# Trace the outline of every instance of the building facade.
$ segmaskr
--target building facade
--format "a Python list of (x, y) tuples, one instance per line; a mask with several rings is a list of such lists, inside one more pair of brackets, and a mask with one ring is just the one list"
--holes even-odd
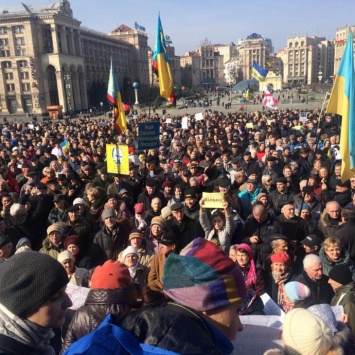
[(316, 83), (320, 83), (326, 81), (332, 73), (334, 65), (334, 41), (329, 41), (322, 37), (314, 37), (298, 36), (287, 40), (287, 47), (279, 51), (277, 56), (283, 61), (283, 82), (289, 84), (302, 85), (308, 85)]
[(111, 57), (114, 63), (115, 71), (121, 86), (137, 77), (144, 83), (148, 83), (148, 55), (143, 53), (147, 50), (147, 36), (133, 29), (132, 37), (136, 36), (138, 43), (131, 43), (127, 36), (113, 35), (107, 35), (81, 26), (79, 21), (73, 17), (69, 1), (63, 0), (61, 2), (43, 5), (30, 5), (20, 4), (8, 6), (0, 6), (0, 63), (2, 71), (0, 77), (0, 98), (2, 114), (22, 113), (35, 114), (46, 114), (48, 106), (63, 106), (63, 112), (75, 111), (79, 112), (88, 109), (88, 105), (96, 102), (90, 102), (90, 90), (92, 97), (105, 102)]
[(335, 45), (333, 46), (335, 47), (334, 52), (334, 69), (333, 74), (335, 75), (337, 72), (339, 68), (341, 59), (344, 51), (348, 36), (351, 30), (354, 34), (355, 28), (355, 26), (344, 26), (346, 27), (341, 27), (336, 29)]

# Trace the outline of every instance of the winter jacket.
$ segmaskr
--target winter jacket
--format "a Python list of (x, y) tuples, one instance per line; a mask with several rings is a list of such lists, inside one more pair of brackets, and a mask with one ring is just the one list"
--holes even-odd
[(346, 265), (350, 270), (351, 271), (353, 280), (355, 281), (355, 273), (353, 261), (351, 260), (348, 252), (347, 251), (343, 249), (341, 253), (340, 259), (336, 262), (331, 261), (327, 256), (323, 247), (322, 246), (319, 252), (319, 256), (321, 259), (323, 263), (323, 274), (329, 277), (329, 273), (331, 269), (335, 266), (340, 265)]
[(32, 355), (46, 355), (46, 352), (39, 353), (37, 350), (33, 349), (33, 347), (29, 345), (24, 344), (10, 337), (0, 334), (0, 355), (17, 355), (21, 354)]
[(57, 247), (56, 247), (52, 244), (51, 243), (48, 237), (43, 241), (43, 247), (41, 248), (39, 252), (42, 253), (52, 256), (53, 258), (57, 260), (58, 254), (65, 250), (65, 249), (61, 242), (60, 245)]
[(69, 283), (78, 286), (82, 286), (86, 287), (87, 285), (87, 276), (88, 270), (83, 268), (80, 268), (76, 267), (74, 274), (69, 276)]
[[(139, 260), (138, 258), (139, 263), (150, 268), (151, 264), (154, 254), (150, 249), (141, 247), (138, 251), (139, 255)], [(122, 254), (123, 256), (123, 251), (119, 253), (118, 260), (123, 263)]]
[(344, 312), (349, 318), (349, 322), (353, 331), (353, 334), (355, 334), (355, 287), (354, 282), (352, 282), (341, 286), (335, 290), (335, 294), (331, 301), (331, 306), (336, 306), (340, 305), (344, 307)]
[(135, 302), (136, 296), (135, 286), (131, 288), (107, 289), (91, 289), (88, 294), (84, 305), (76, 311), (69, 326), (62, 345), (62, 352), (66, 350), (69, 346), (79, 339), (88, 334), (98, 327), (107, 315), (111, 313), (118, 316), (122, 316), (129, 312), (128, 301), (131, 297), (134, 303)]
[[(256, 268), (256, 278), (255, 282), (247, 286), (248, 289), (252, 289), (253, 290), (260, 296), (265, 293), (265, 279), (263, 270)], [(240, 269), (244, 277), (245, 281), (246, 282), (247, 282), (247, 278), (250, 268), (250, 263), (248, 263), (246, 267), (240, 267)]]
[(334, 236), (340, 239), (342, 244), (342, 247), (349, 252), (350, 258), (355, 261), (355, 239), (354, 235), (355, 229), (355, 223), (351, 222), (345, 222), (337, 227), (334, 231), (333, 237)]
[[(270, 239), (271, 235), (275, 234), (280, 233), (279, 226), (275, 219), (269, 216), (267, 220), (263, 223), (259, 223), (252, 215), (251, 217), (247, 219), (243, 227), (241, 238), (237, 243), (244, 243), (249, 244), (253, 252), (254, 259), (258, 265), (263, 265), (265, 261), (268, 257), (272, 251), (270, 243)], [(250, 236), (258, 236), (259, 240), (259, 243), (253, 245), (250, 241)]]
[(205, 354), (214, 355), (231, 354), (233, 351), (233, 347), (230, 341), (210, 323), (205, 320), (192, 310), (178, 304), (172, 303), (168, 303), (160, 306), (147, 306), (127, 315), (122, 319), (118, 321), (118, 325), (122, 327), (135, 335), (140, 343), (145, 343), (175, 352), (179, 354)]
[(293, 191), (288, 191), (288, 190), (283, 193), (278, 192), (277, 190), (274, 190), (270, 192), (269, 196), (273, 206), (278, 214), (281, 210), (281, 204), (285, 201), (292, 200), (294, 195)]
[(328, 277), (323, 274), (321, 280), (311, 280), (304, 269), (302, 273), (294, 277), (291, 281), (297, 281), (309, 287), (311, 293), (310, 296), (311, 298), (319, 303), (326, 303), (330, 304), (332, 298), (334, 294), (332, 288), (328, 282)]
[(148, 275), (148, 281), (147, 286), (151, 289), (155, 291), (162, 291), (163, 285), (162, 280), (164, 273), (164, 267), (166, 260), (166, 256), (160, 253), (155, 255), (154, 256), (151, 264), (151, 268)]
[(318, 222), (318, 228), (320, 232), (321, 232), (324, 238), (324, 239), (334, 236), (334, 233), (338, 226), (338, 224), (332, 224), (330, 220), (330, 218), (326, 210), (324, 210)]
[(106, 260), (110, 259), (113, 260), (117, 260), (119, 253), (125, 249), (128, 245), (128, 241), (129, 231), (125, 229), (124, 230), (120, 224), (121, 223), (117, 223), (113, 231), (109, 232), (105, 226), (95, 235), (93, 243), (95, 248), (99, 247), (105, 254)]
[[(229, 248), (231, 244), (233, 218), (231, 214), (230, 216), (226, 216), (225, 224), (223, 228), (219, 231), (217, 233), (219, 245), (223, 250), (223, 251), (227, 253), (229, 252)], [(205, 232), (205, 239), (210, 240), (214, 237), (215, 233), (214, 227), (211, 224), (206, 212), (200, 214), (199, 220), (202, 227)]]
[(246, 190), (242, 191), (238, 193), (239, 198), (243, 199), (241, 200), (246, 200), (250, 202), (251, 202), (255, 201), (257, 197), (260, 192), (260, 189), (261, 188), (257, 187), (254, 192), (250, 193)]
[(199, 213), (200, 207), (198, 202), (191, 208), (190, 208), (185, 205), (184, 207), (184, 211), (185, 215), (186, 215), (190, 218), (196, 221), (200, 220), (199, 219)]
[(310, 211), (312, 215), (313, 218), (317, 221), (319, 220), (322, 212), (322, 207), (323, 209), (321, 202), (319, 201), (315, 198), (313, 200), (310, 204), (304, 202), (303, 203), (303, 198), (304, 197), (300, 196), (296, 198), (295, 197), (295, 202), (294, 206), (295, 210), (295, 214), (299, 216), (300, 214), (301, 207), (302, 205), (302, 209), (306, 204), (309, 208), (310, 206)]
[(281, 213), (281, 215), (277, 217), (277, 222), (279, 225), (279, 229), (280, 233), (288, 237), (290, 241), (297, 241), (299, 242), (305, 238), (308, 234), (308, 226), (305, 220), (300, 218), (301, 217), (295, 216), (290, 219), (286, 219)]

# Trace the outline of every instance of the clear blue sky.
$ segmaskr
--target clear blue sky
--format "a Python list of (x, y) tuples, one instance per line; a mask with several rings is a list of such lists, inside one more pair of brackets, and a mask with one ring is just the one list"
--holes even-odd
[[(145, 27), (148, 38), (148, 44), (154, 48), (157, 17), (159, 10), (165, 35), (170, 35), (178, 55), (182, 55), (187, 51), (195, 50), (206, 37), (213, 43), (227, 44), (231, 42), (236, 42), (238, 38), (244, 38), (254, 32), (258, 33), (267, 38), (271, 38), (276, 52), (285, 46), (287, 39), (296, 35), (323, 36), (329, 39), (334, 39), (336, 28), (348, 25), (355, 25), (355, 0), (271, 0), (267, 1), (255, 0), (251, 1), (241, 0), (119, 0), (69, 0), (74, 13), (74, 17), (81, 21), (83, 25), (99, 31), (107, 33), (123, 23), (133, 28), (135, 21)], [(50, 2), (50, 0), (24, 0), (25, 4)]]

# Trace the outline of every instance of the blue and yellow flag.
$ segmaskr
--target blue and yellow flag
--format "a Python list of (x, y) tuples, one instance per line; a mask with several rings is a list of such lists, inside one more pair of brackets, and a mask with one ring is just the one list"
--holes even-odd
[(113, 110), (115, 123), (115, 128), (119, 135), (124, 133), (127, 129), (127, 124), (125, 114), (123, 107), (120, 91), (118, 83), (117, 78), (114, 73), (113, 66), (112, 57), (111, 59), (111, 63), (107, 95), (107, 99)]
[(256, 79), (260, 82), (265, 81), (265, 77), (267, 76), (268, 72), (269, 71), (260, 66), (254, 61), (253, 64), (252, 73), (252, 77)]
[(172, 75), (171, 69), (168, 58), (166, 47), (165, 39), (162, 26), (160, 19), (160, 13), (158, 16), (157, 33), (156, 38), (155, 49), (152, 60), (152, 69), (154, 73), (158, 76), (159, 81), (160, 95), (171, 103), (175, 106), (176, 104), (175, 94)]
[(246, 89), (245, 98), (247, 100), (249, 100), (249, 93), (250, 87), (250, 83), (248, 80), (248, 84)]
[(64, 140), (60, 145), (62, 150), (68, 150), (70, 146), (70, 143), (68, 139), (66, 137)]
[(341, 178), (343, 182), (349, 179), (354, 175), (355, 159), (355, 111), (355, 102), (354, 89), (355, 81), (353, 47), (353, 34), (350, 32), (333, 87), (326, 112), (341, 115), (342, 119), (340, 139), (340, 155), (342, 160), (341, 167)]

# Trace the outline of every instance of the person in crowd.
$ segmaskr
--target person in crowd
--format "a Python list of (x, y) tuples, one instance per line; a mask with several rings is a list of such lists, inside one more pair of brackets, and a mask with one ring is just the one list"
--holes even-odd
[(131, 278), (129, 270), (124, 264), (117, 261), (108, 260), (101, 266), (97, 266), (91, 277), (90, 290), (85, 300), (85, 304), (76, 311), (72, 319), (65, 336), (62, 347), (62, 353), (66, 350), (75, 342), (97, 328), (108, 314), (110, 313), (118, 317), (122, 317), (130, 312), (132, 306), (137, 296), (137, 290)]
[(147, 216), (148, 216), (143, 203), (136, 203), (134, 206), (134, 210), (135, 214), (133, 218), (131, 219), (134, 226), (136, 228), (144, 232), (148, 226), (147, 222), (146, 221)]
[(187, 188), (185, 192), (184, 214), (190, 218), (196, 221), (200, 220), (199, 219), (199, 215), (200, 209), (198, 199), (195, 188)]
[(139, 253), (137, 249), (132, 246), (128, 246), (122, 253), (123, 263), (128, 267), (131, 277), (134, 282), (140, 286), (141, 293), (144, 293), (147, 285), (148, 274), (149, 272), (149, 268), (139, 262)]
[(318, 255), (321, 247), (322, 242), (320, 238), (316, 235), (315, 234), (311, 234), (301, 241), (301, 243), (305, 251), (305, 254), (313, 254)]
[(148, 276), (148, 286), (151, 290), (156, 291), (163, 291), (163, 285), (164, 267), (167, 259), (169, 255), (176, 252), (177, 248), (177, 241), (175, 235), (172, 233), (168, 233), (159, 240), (159, 248), (160, 252), (154, 255), (151, 266)]
[(49, 344), (54, 335), (52, 328), (60, 328), (64, 323), (67, 309), (73, 305), (65, 291), (68, 281), (68, 277), (62, 265), (56, 260), (48, 255), (32, 251), (24, 253), (20, 253), (11, 257), (11, 262), (1, 263), (0, 272), (0, 352), (6, 354), (55, 354), (55, 349)]
[(289, 304), (285, 299), (284, 294), (284, 288), (286, 283), (290, 281), (292, 277), (291, 260), (287, 253), (279, 252), (271, 255), (271, 272), (266, 275), (266, 291), (268, 294), (280, 307), (282, 309), (286, 312), (290, 309)]
[(334, 232), (339, 225), (341, 221), (341, 208), (339, 204), (335, 201), (328, 201), (325, 208), (318, 222), (318, 228), (321, 233), (322, 233), (323, 237), (323, 239), (333, 236)]
[(330, 237), (325, 239), (319, 252), (319, 256), (323, 263), (323, 272), (327, 277), (333, 267), (337, 265), (347, 265), (352, 274), (355, 281), (354, 264), (350, 257), (348, 251), (343, 248), (339, 239), (335, 237)]
[(56, 259), (58, 258), (58, 254), (65, 250), (63, 243), (63, 230), (58, 223), (54, 223), (56, 224), (53, 224), (47, 228), (47, 236), (44, 240), (43, 242), (43, 246), (40, 250), (40, 253), (44, 253), (49, 255)]
[(319, 256), (313, 254), (309, 254), (304, 257), (303, 263), (303, 269), (301, 273), (293, 277), (293, 281), (297, 281), (302, 283), (306, 285), (310, 289), (311, 293), (310, 297), (317, 303), (326, 303), (330, 304), (332, 298), (334, 294), (333, 290), (328, 283), (328, 277), (323, 274), (323, 265), (322, 261)]
[[(151, 264), (154, 255), (153, 251), (152, 251), (146, 247), (146, 242), (144, 238), (143, 233), (138, 229), (134, 229), (130, 232), (129, 237), (129, 241), (130, 245), (138, 251), (139, 255), (138, 259), (139, 263), (149, 268)], [(124, 262), (123, 259), (123, 251), (119, 254), (118, 259), (120, 262)]]
[(0, 263), (4, 262), (4, 261), (8, 260), (13, 253), (13, 244), (11, 241), (10, 237), (4, 234), (0, 234)]
[(86, 287), (88, 286), (88, 282), (87, 278), (88, 270), (83, 268), (79, 268), (75, 266), (75, 260), (73, 256), (69, 251), (66, 250), (58, 254), (57, 260), (62, 264), (68, 276), (69, 282), (69, 284), (73, 284), (73, 285)]
[(74, 264), (79, 268), (83, 268), (89, 270), (97, 266), (97, 262), (96, 264), (95, 261), (94, 257), (91, 252), (91, 248), (88, 252), (84, 253), (83, 250), (79, 236), (75, 235), (70, 235), (65, 239), (64, 244), (64, 248), (71, 253), (74, 259)]
[(354, 262), (355, 258), (355, 240), (354, 236), (355, 226), (355, 210), (345, 208), (341, 210), (341, 221), (338, 226), (335, 230), (333, 236), (338, 238), (341, 242), (343, 248), (349, 252), (350, 257)]
[(249, 245), (242, 243), (237, 245), (232, 245), (229, 250), (229, 257), (236, 263), (237, 263), (241, 270), (245, 280), (247, 288), (255, 291), (257, 295), (261, 295), (265, 293), (265, 283), (264, 274), (260, 267), (258, 268), (254, 261), (253, 257), (253, 253)]
[(203, 198), (200, 201), (200, 223), (205, 232), (205, 236), (206, 238), (222, 248), (227, 254), (231, 243), (233, 222), (231, 214), (231, 209), (229, 206), (227, 201), (223, 201), (223, 212), (219, 211), (213, 212), (211, 216), (211, 223), (208, 217), (204, 207), (205, 202)]

